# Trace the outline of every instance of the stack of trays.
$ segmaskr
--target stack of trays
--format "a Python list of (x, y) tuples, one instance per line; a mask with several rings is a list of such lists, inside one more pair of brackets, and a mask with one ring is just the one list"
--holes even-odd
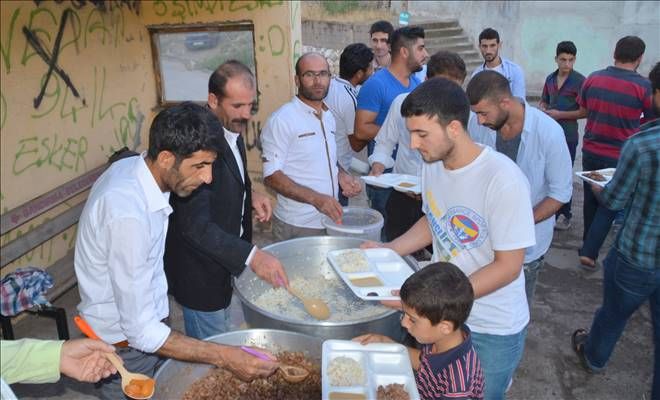
[(392, 250), (387, 248), (337, 250), (328, 252), (328, 260), (330, 264), (341, 278), (358, 297), (364, 300), (399, 300), (399, 297), (391, 294), (392, 290), (398, 290), (406, 279), (414, 272), (401, 256)]
[[(323, 343), (322, 350), (322, 399), (327, 400), (343, 399), (347, 400), (368, 399), (377, 399), (378, 386), (386, 387), (393, 384), (403, 385), (404, 389), (412, 400), (419, 399), (419, 394), (417, 390), (412, 368), (407, 350), (403, 345), (391, 343), (374, 343), (366, 345), (351, 341), (335, 340), (328, 340)], [(359, 365), (360, 371), (345, 370), (343, 375), (337, 373), (337, 363), (342, 357), (355, 361), (354, 365)], [(332, 384), (349, 380), (351, 385)], [(330, 371), (335, 373), (331, 376)]]

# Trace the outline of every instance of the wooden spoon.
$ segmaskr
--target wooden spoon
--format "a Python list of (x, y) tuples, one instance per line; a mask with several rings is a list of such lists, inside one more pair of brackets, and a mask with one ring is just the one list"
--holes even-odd
[[(301, 367), (285, 364), (280, 364), (278, 368), (282, 374), (285, 380), (291, 383), (297, 383), (302, 381), (306, 379), (309, 374), (307, 370)], [(245, 346), (239, 347), (244, 351), (263, 360), (272, 361), (268, 356), (259, 351)]]
[[(305, 309), (311, 316), (319, 320), (327, 320), (330, 316), (330, 310), (326, 303), (323, 300), (315, 298), (307, 298), (303, 296), (296, 290), (290, 285), (286, 289), (295, 297), (299, 299), (302, 302)], [(278, 283), (283, 286), (285, 285), (282, 280), (278, 276)]]
[[(139, 400), (148, 399), (152, 397), (155, 391), (155, 380), (146, 375), (137, 373), (132, 373), (126, 370), (120, 357), (114, 353), (105, 353), (106, 358), (110, 361), (120, 374), (122, 378), (121, 386), (124, 394), (134, 399)], [(91, 339), (101, 340), (95, 333), (89, 324), (80, 316), (75, 316), (74, 321), (81, 332)]]

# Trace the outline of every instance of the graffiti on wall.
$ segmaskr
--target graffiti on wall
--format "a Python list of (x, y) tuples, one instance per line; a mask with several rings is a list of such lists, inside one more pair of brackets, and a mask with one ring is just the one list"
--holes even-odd
[(202, 15), (212, 15), (217, 12), (228, 12), (232, 13), (236, 12), (245, 11), (251, 12), (256, 10), (269, 9), (283, 5), (283, 0), (277, 0), (273, 1), (265, 0), (156, 0), (150, 3), (156, 15), (160, 17), (171, 17), (183, 24), (188, 19)]
[[(125, 146), (134, 149), (140, 145), (140, 134), (144, 118), (136, 96), (117, 97), (122, 94), (108, 90), (108, 68), (122, 74), (126, 72), (118, 65), (96, 65), (84, 57), (84, 51), (91, 47), (108, 46), (117, 47), (128, 38), (125, 24), (126, 12), (139, 13), (139, 5), (126, 1), (103, 2), (99, 1), (58, 1), (73, 7), (62, 8), (46, 2), (35, 2), (37, 7), (18, 7), (12, 12), (0, 45), (4, 74), (10, 77), (15, 74), (21, 74), (23, 68), (44, 68), (40, 80), (26, 80), (25, 90), (34, 90), (33, 111), (27, 116), (33, 120), (43, 120), (53, 127), (51, 131), (30, 132), (29, 128), (15, 139), (11, 171), (16, 177), (34, 169), (63, 172), (84, 172), (88, 167), (86, 159), (88, 155), (100, 151), (107, 156)], [(11, 129), (11, 118), (25, 118), (25, 115), (14, 115), (4, 93), (0, 92), (0, 127)], [(56, 129), (64, 123), (76, 124), (76, 134)], [(92, 137), (98, 142), (99, 134), (104, 136), (99, 148), (89, 148)], [(84, 77), (77, 77), (64, 69), (63, 65), (76, 67), (75, 71)], [(35, 124), (22, 124), (29, 127)]]

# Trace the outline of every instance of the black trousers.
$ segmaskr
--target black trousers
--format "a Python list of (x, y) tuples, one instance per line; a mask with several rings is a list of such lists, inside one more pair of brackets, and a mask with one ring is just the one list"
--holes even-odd
[(422, 201), (418, 200), (398, 191), (392, 191), (387, 202), (386, 207), (388, 217), (385, 221), (385, 234), (388, 241), (393, 240), (405, 233), (409, 229), (425, 214), (422, 211)]

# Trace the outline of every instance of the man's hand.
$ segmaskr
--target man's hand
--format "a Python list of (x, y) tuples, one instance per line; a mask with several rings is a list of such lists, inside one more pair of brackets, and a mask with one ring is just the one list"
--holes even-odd
[(555, 109), (546, 109), (544, 110), (543, 110), (547, 115), (556, 120), (561, 119), (560, 116), (560, 111), (559, 111)]
[(338, 176), (338, 181), (343, 194), (347, 197), (352, 197), (360, 193), (362, 189), (359, 179), (343, 171), (339, 171)]
[(269, 352), (263, 349), (258, 348), (258, 351), (267, 355), (273, 361), (267, 361), (247, 353), (238, 347), (232, 346), (224, 346), (222, 361), (215, 365), (228, 369), (243, 381), (250, 381), (256, 378), (264, 378), (270, 376), (275, 372), (279, 365), (276, 358)]
[(592, 190), (594, 194), (599, 195), (604, 189), (605, 188), (601, 186), (593, 183), (590, 183), (591, 190)]
[(377, 334), (366, 334), (353, 338), (352, 341), (358, 342), (363, 345), (371, 343), (397, 343), (389, 337), (383, 335)]
[(343, 212), (342, 206), (340, 204), (335, 198), (324, 194), (317, 193), (314, 200), (312, 204), (318, 211), (328, 216), (331, 220), (337, 224), (341, 224), (341, 220)]
[(373, 241), (365, 241), (358, 247), (361, 249), (377, 248), (381, 248), (388, 247), (383, 243)]
[(286, 273), (280, 261), (275, 257), (269, 253), (260, 249), (256, 249), (250, 264), (250, 267), (258, 277), (269, 283), (275, 287), (283, 285), (288, 288), (289, 282)]
[(385, 170), (385, 166), (381, 163), (377, 162), (374, 162), (371, 167), (371, 169), (369, 173), (369, 176), (378, 176), (382, 175)]
[(60, 372), (65, 375), (82, 382), (96, 382), (117, 372), (116, 368), (106, 358), (105, 353), (114, 353), (114, 347), (100, 340), (84, 339), (75, 339), (66, 341), (62, 344), (60, 359)]
[[(401, 300), (381, 300), (380, 303), (385, 306), (391, 308), (401, 311), (403, 310), (402, 304)], [(399, 296), (400, 292), (401, 291), (397, 289), (391, 291), (392, 296)]]
[(256, 219), (260, 222), (265, 222), (269, 221), (272, 215), (272, 206), (270, 200), (266, 195), (254, 190), (252, 192), (252, 206), (255, 213)]

